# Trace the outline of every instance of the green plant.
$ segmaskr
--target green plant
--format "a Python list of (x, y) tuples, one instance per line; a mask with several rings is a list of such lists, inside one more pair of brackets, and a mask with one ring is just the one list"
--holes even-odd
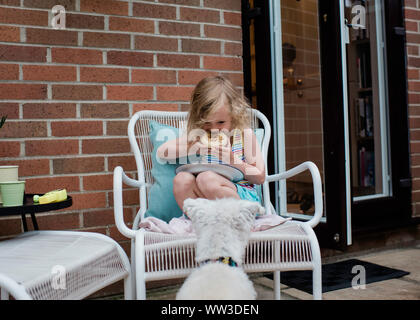
[(2, 116), (0, 122), (0, 128), (3, 126), (7, 118), (7, 116)]

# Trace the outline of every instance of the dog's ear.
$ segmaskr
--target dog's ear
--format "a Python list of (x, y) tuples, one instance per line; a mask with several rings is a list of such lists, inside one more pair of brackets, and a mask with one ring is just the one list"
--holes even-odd
[(258, 202), (252, 201), (245, 201), (243, 202), (242, 203), (242, 207), (244, 211), (248, 212), (248, 213), (250, 216), (250, 218), (254, 218), (257, 215), (263, 215), (265, 214), (265, 210)]
[(185, 199), (183, 205), (183, 212), (185, 212), (188, 217), (192, 220), (194, 220), (199, 210), (200, 211), (202, 207), (203, 209), (203, 202), (208, 201), (207, 199), (203, 199), (199, 198), (195, 199), (189, 198), (187, 199)]

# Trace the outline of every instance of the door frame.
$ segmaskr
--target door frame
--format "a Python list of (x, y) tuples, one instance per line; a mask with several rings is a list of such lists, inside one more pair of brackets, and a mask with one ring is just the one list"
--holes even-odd
[[(398, 226), (416, 223), (419, 221), (411, 218), (411, 187), (408, 116), (404, 17), (403, 12), (403, 0), (384, 0), (386, 55), (390, 127), (391, 163), (393, 186), (393, 195), (388, 199), (376, 199), (353, 202), (347, 172), (350, 167), (348, 152), (350, 147), (345, 145), (345, 135), (349, 129), (343, 129), (347, 102), (344, 97), (343, 78), (346, 71), (342, 63), (342, 35), (336, 29), (343, 31), (344, 16), (341, 14), (340, 1), (318, 1), (320, 42), (322, 97), (322, 107), (324, 162), (324, 182), (326, 221), (319, 223), (315, 230), (321, 246), (340, 250), (344, 250), (352, 241), (368, 232), (394, 229)], [(271, 52), (275, 49), (271, 47), (270, 32), (273, 23), (269, 8), (271, 0), (254, 0), (255, 6), (259, 8), (258, 14), (247, 14), (247, 0), (242, 0), (243, 11), (244, 89), (245, 94), (248, 98), (251, 78), (247, 64), (249, 57), (249, 19), (254, 19), (256, 39), (257, 92), (259, 110), (263, 112), (272, 123), (277, 115), (273, 106), (273, 84), (276, 78), (272, 76)], [(268, 155), (268, 174), (277, 173), (280, 166), (276, 164), (278, 157), (274, 151), (279, 139), (273, 129), (273, 138), (270, 143)], [(278, 188), (270, 185), (270, 191), (273, 203), (275, 203)], [(277, 83), (276, 87), (281, 88), (282, 84)], [(327, 18), (325, 23), (324, 18), (325, 13)]]

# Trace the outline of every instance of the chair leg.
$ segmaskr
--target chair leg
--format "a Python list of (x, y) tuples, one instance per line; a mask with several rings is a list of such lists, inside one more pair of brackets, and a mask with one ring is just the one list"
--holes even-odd
[(132, 295), (133, 299), (137, 299), (136, 294), (136, 267), (135, 243), (135, 239), (131, 239), (131, 263), (131, 285)]
[(131, 271), (130, 273), (124, 280), (124, 299), (127, 300), (132, 300), (134, 299), (132, 287)]
[(321, 264), (319, 263), (314, 266), (313, 273), (313, 296), (314, 300), (322, 300), (322, 275)]
[(136, 300), (146, 300), (145, 272), (145, 262), (144, 239), (144, 232), (141, 231), (136, 234), (135, 248), (136, 264), (135, 270), (136, 268)]
[(274, 274), (273, 278), (274, 282), (274, 299), (276, 300), (280, 300), (281, 298), (281, 294), (280, 285), (281, 287), (280, 280), (280, 271), (276, 271), (272, 274)]

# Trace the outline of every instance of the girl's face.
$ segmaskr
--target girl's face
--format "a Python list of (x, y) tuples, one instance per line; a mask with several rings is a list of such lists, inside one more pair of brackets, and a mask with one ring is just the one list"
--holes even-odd
[(227, 103), (224, 103), (219, 107), (212, 113), (208, 116), (202, 128), (203, 129), (207, 131), (217, 130), (222, 131), (222, 130), (227, 131), (231, 131), (232, 118), (230, 113), (230, 109)]

